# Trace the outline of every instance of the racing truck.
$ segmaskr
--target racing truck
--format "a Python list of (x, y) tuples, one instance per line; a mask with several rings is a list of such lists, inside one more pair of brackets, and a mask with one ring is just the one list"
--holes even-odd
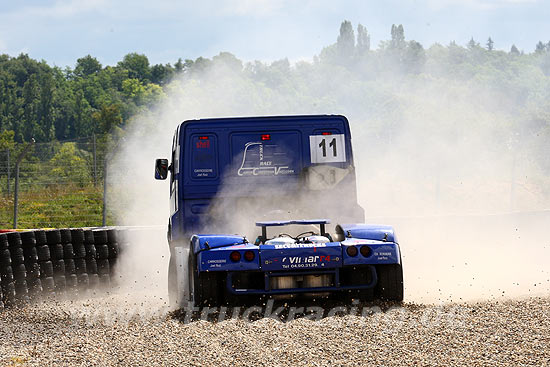
[(357, 202), (356, 178), (349, 123), (343, 115), (304, 115), (205, 119), (184, 121), (176, 129), (173, 139), (170, 161), (164, 158), (155, 161), (155, 178), (161, 180), (169, 178), (170, 210), (168, 229), (170, 256), (168, 271), (168, 287), (171, 303), (177, 307), (234, 304), (265, 298), (334, 297), (365, 301), (375, 299), (398, 301), (403, 300), (403, 277), (400, 248), (393, 227), (386, 225), (364, 224), (364, 211)]

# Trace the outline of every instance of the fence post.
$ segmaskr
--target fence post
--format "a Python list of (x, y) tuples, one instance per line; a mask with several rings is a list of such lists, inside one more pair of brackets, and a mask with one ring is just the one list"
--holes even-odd
[(33, 137), (30, 142), (26, 144), (22, 151), (19, 155), (16, 160), (16, 174), (15, 178), (14, 199), (14, 208), (13, 229), (17, 229), (18, 214), (18, 210), (19, 178), (20, 164), (25, 155), (28, 153), (30, 146), (36, 142)]
[(105, 227), (106, 225), (106, 217), (107, 197), (107, 155), (106, 155), (104, 160), (103, 171), (104, 169), (103, 175), (104, 179), (103, 186), (103, 201), (102, 220), (102, 226)]
[(94, 187), (97, 187), (97, 165), (96, 146), (96, 137), (94, 133), (93, 136), (93, 171), (94, 183)]
[(10, 183), (11, 179), (10, 172), (10, 150), (8, 149), (6, 150), (7, 158), (7, 195), (10, 196), (11, 194)]

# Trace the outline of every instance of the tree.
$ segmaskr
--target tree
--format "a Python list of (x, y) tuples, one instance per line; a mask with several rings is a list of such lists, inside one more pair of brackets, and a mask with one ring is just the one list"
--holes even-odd
[(102, 70), (102, 66), (100, 62), (95, 58), (88, 54), (87, 56), (77, 59), (77, 63), (75, 67), (74, 74), (78, 77), (85, 77), (94, 74), (96, 74)]
[(86, 157), (86, 153), (76, 148), (76, 144), (73, 142), (69, 142), (63, 144), (59, 150), (50, 161), (52, 167), (54, 167), (51, 171), (51, 175), (61, 182), (72, 182), (82, 186), (91, 181)]
[(473, 36), (470, 41), (469, 41), (467, 45), (468, 49), (470, 49), (471, 50), (480, 46), (479, 43), (476, 42), (473, 38)]
[(519, 55), (520, 53), (516, 46), (513, 43), (512, 47), (511, 45), (510, 54)]
[(358, 24), (357, 31), (357, 44), (356, 48), (359, 55), (362, 55), (366, 53), (370, 50), (370, 36), (367, 31), (366, 26), (365, 28), (362, 24)]
[(354, 55), (355, 47), (355, 37), (353, 29), (351, 22), (346, 20), (347, 21), (342, 22), (340, 28), (340, 33), (337, 39), (337, 47), (339, 54), (342, 58), (347, 59)]
[(122, 61), (118, 63), (119, 67), (128, 70), (128, 77), (137, 79), (143, 82), (149, 82), (151, 77), (148, 58), (144, 55), (135, 53), (132, 53), (125, 55)]
[(119, 127), (122, 123), (122, 118), (119, 107), (116, 105), (110, 105), (108, 106), (103, 106), (100, 111), (92, 113), (92, 117), (95, 122), (99, 132), (104, 133), (110, 133), (114, 127)]
[(490, 36), (487, 41), (486, 46), (488, 51), (492, 51), (494, 48), (494, 42), (491, 38)]
[(535, 51), (535, 53), (542, 53), (546, 51), (546, 46), (543, 42), (539, 41), (536, 46)]
[(395, 49), (401, 49), (405, 48), (406, 45), (405, 40), (404, 29), (402, 25), (401, 24), (397, 26), (393, 23), (391, 30), (391, 39), (390, 48)]

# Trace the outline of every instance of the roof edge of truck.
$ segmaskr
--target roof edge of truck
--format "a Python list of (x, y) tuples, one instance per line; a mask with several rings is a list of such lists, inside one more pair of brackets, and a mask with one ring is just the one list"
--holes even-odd
[(252, 121), (259, 120), (263, 121), (270, 120), (274, 121), (279, 120), (291, 121), (292, 120), (310, 120), (322, 118), (325, 119), (329, 118), (338, 119), (342, 120), (349, 124), (348, 119), (343, 115), (331, 115), (325, 114), (309, 115), (305, 114), (303, 115), (276, 115), (256, 116), (234, 117), (207, 118), (186, 120), (181, 123), (182, 126), (189, 123), (200, 122), (204, 122), (231, 123), (237, 121)]

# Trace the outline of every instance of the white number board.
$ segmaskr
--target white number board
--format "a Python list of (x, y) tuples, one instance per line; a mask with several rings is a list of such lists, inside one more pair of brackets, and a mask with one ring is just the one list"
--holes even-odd
[(333, 135), (309, 135), (310, 143), (311, 163), (323, 163), (346, 162), (346, 157), (344, 134), (335, 134)]

